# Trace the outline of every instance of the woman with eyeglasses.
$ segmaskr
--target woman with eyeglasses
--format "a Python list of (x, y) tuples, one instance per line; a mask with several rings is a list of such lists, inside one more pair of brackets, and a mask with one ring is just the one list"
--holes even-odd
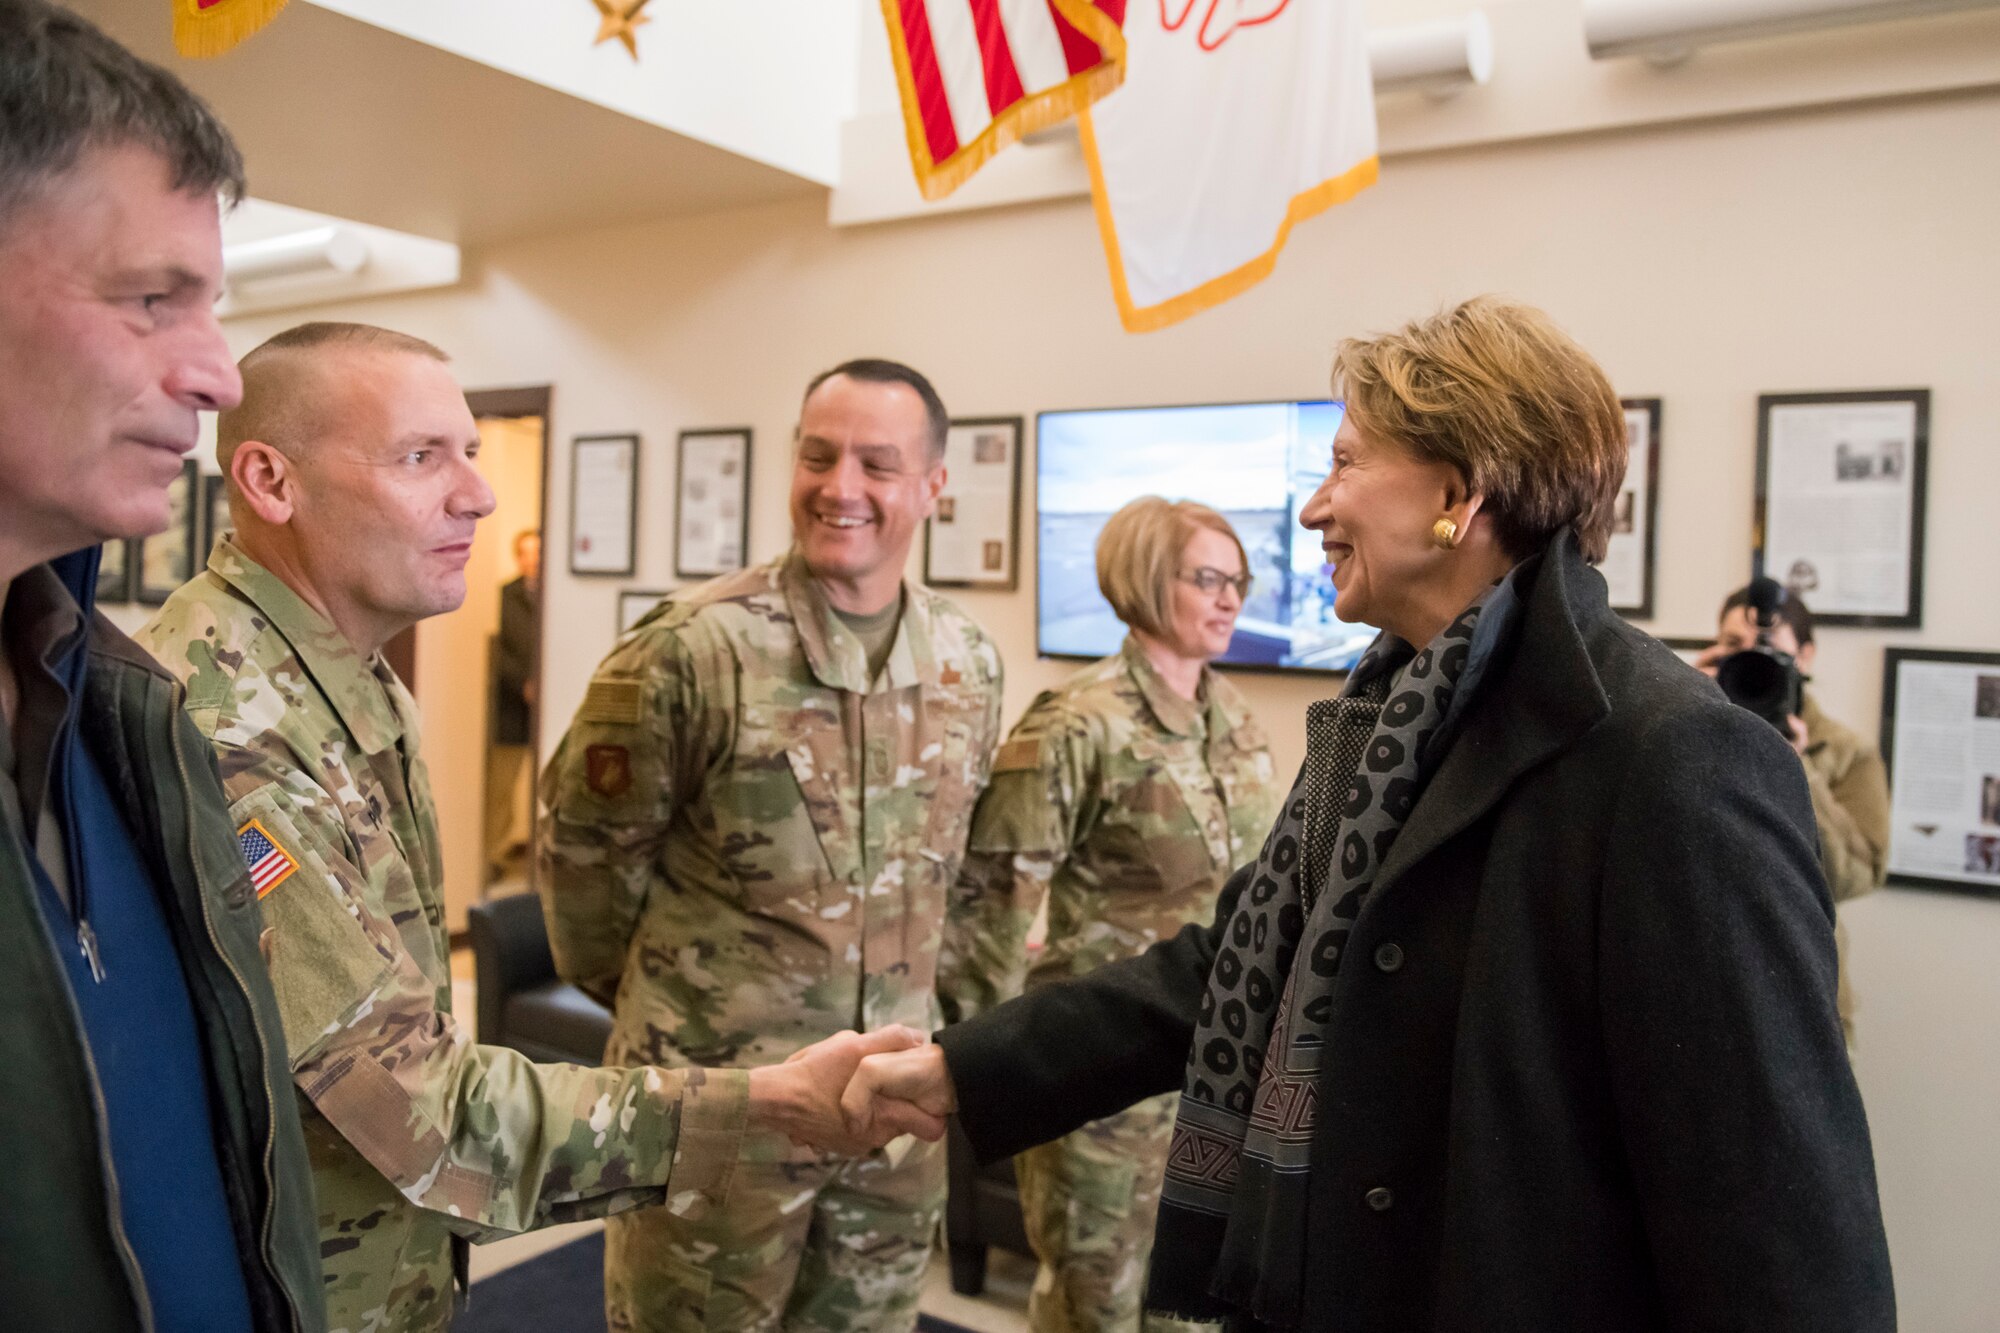
[[(1251, 582), (1242, 545), (1226, 519), (1203, 504), (1145, 496), (1109, 519), (1096, 546), (1099, 587), (1129, 631), (1120, 650), (1036, 699), (999, 752), (992, 781), (975, 813), (960, 891), (940, 963), (940, 993), (950, 1017), (965, 1018), (1029, 987), (1090, 972), (1212, 918), (1219, 887), (1234, 867), (1253, 856), (1278, 807), (1268, 744), (1238, 692), (1208, 666), (1227, 649)], [(1137, 1333), (1175, 1099), (1152, 1097), (1016, 1159), (1026, 1231), (1042, 1266), (1030, 1300), (1030, 1327), (1042, 1333)], [(1026, 934), (1046, 892), (1049, 935), (1031, 971), (1026, 970)], [(1179, 1327), (1150, 1317), (1145, 1328)]]

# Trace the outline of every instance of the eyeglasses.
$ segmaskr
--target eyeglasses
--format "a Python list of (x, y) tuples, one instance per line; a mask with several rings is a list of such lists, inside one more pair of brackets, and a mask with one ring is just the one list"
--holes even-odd
[(1204, 594), (1215, 596), (1226, 586), (1235, 588), (1239, 599), (1246, 601), (1255, 578), (1248, 574), (1232, 576), (1211, 567), (1201, 567), (1192, 571), (1181, 571), (1177, 576), (1180, 580), (1195, 587)]

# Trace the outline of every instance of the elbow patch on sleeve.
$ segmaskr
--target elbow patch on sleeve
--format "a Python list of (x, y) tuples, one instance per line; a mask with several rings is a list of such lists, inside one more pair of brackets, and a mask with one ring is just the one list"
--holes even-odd
[(299, 823), (269, 794), (259, 793), (237, 803), (234, 816), (242, 830), (256, 829), (272, 848), (296, 865), (272, 883), (260, 903), (265, 924), (272, 932), (270, 974), (292, 1067), (296, 1070), (325, 1039), (345, 1025), (388, 982), (394, 963), (367, 933), (349, 888), (332, 869), (340, 855)]

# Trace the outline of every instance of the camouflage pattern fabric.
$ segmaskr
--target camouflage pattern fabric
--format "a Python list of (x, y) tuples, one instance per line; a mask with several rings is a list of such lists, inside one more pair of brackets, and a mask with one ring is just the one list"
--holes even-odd
[[(1220, 886), (1235, 867), (1252, 856), (1276, 815), (1279, 801), (1268, 744), (1239, 694), (1215, 672), (1203, 672), (1199, 703), (1174, 695), (1130, 636), (1119, 651), (1035, 700), (999, 752), (993, 780), (978, 807), (941, 964), (940, 991), (956, 1018), (967, 1018), (1019, 993), (1024, 984), (1027, 930), (1047, 893), (1048, 940), (1026, 985), (1057, 981), (1139, 953), (1188, 924), (1209, 921)], [(1016, 1158), (1028, 1235), (1041, 1263), (1029, 1311), (1034, 1330), (1137, 1333), (1176, 1097), (1169, 1093)], [(1162, 1330), (1195, 1327), (1148, 1316), (1142, 1327)]]
[[(902, 618), (883, 670), (870, 680), (861, 642), (841, 623), (798, 557), (788, 556), (675, 596), (625, 635), (597, 671), (575, 720), (544, 774), (543, 889), (557, 970), (615, 1008), (607, 1058), (683, 1067), (744, 1067), (773, 1063), (843, 1028), (869, 1030), (900, 1021), (927, 1031), (939, 1020), (934, 985), (943, 922), (975, 799), (987, 778), (997, 734), (1002, 666), (985, 634), (945, 599), (906, 584)], [(920, 1272), (934, 1217), (935, 1149), (850, 1163), (818, 1159), (817, 1167), (763, 1172), (702, 1223), (681, 1219), (620, 1220), (609, 1246), (610, 1316), (658, 1329), (763, 1327), (763, 1323), (713, 1323), (686, 1294), (690, 1264), (705, 1271), (739, 1313), (789, 1304), (800, 1323), (835, 1310), (849, 1329), (892, 1330), (915, 1319), (905, 1293), (857, 1278), (853, 1255), (873, 1256), (887, 1272)], [(788, 1296), (775, 1288), (783, 1263), (752, 1284), (733, 1250), (782, 1253), (803, 1226), (806, 1250)], [(853, 1205), (853, 1182), (866, 1178), (870, 1197), (903, 1201), (898, 1207)], [(773, 1207), (789, 1218), (783, 1242), (769, 1229)]]
[(1156, 1096), (1015, 1158), (1025, 1228), (1034, 1251), (1044, 1259), (1030, 1294), (1028, 1322), (1034, 1333), (1172, 1333), (1212, 1328), (1143, 1311), (1148, 1265), (1178, 1093)]
[[(1874, 891), (1885, 883), (1891, 826), (1891, 808), (1886, 768), (1878, 750), (1852, 730), (1827, 716), (1811, 693), (1805, 693), (1800, 716), (1808, 729), (1804, 765), (1820, 838), (1822, 868), (1836, 905)], [(1838, 960), (1837, 1007), (1849, 1052), (1856, 1050), (1855, 1003), (1848, 967), (1849, 942), (1843, 921), (1836, 915), (1835, 930)]]
[(871, 1333), (912, 1328), (933, 1238), (944, 1207), (945, 1154), (933, 1145), (916, 1144), (907, 1159), (878, 1153), (852, 1160), (797, 1152), (779, 1136), (751, 1132), (731, 1193), (730, 1205), (699, 1226), (689, 1226), (660, 1209), (624, 1214), (607, 1224), (606, 1321), (611, 1333), (681, 1333), (700, 1329), (733, 1333)]
[(1268, 743), (1239, 693), (1214, 671), (1203, 671), (1200, 703), (1183, 700), (1170, 690), (1130, 636), (1117, 655), (1096, 663), (1033, 702), (999, 752), (990, 786), (979, 803), (940, 968), (940, 994), (960, 1021), (1020, 992), (1025, 977), (1027, 932), (1046, 893), (1049, 912), (1047, 942), (1029, 980), (1035, 984), (1075, 976), (1141, 952), (1187, 925), (1209, 921), (1217, 893), (1230, 871), (1253, 855), (1275, 817), (1282, 792), (1275, 789)]
[(435, 808), (418, 746), (414, 702), (383, 660), (363, 661), (323, 617), (231, 542), (221, 544), (203, 575), (176, 592), (138, 637), (187, 686), (186, 711), (214, 746), (234, 816), (265, 863), (260, 879), (269, 960), (313, 1164), (331, 1330), (361, 1333), (446, 1329), (466, 1243), (652, 1203), (697, 1213), (726, 1194), (744, 1133), (748, 1082), (742, 1075), (533, 1064), (512, 1050), (475, 1045), (453, 1018)]

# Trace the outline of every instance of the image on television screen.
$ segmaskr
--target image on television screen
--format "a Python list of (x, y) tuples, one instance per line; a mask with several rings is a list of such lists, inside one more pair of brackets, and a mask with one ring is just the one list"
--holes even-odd
[(1197, 500), (1223, 513), (1242, 540), (1255, 581), (1222, 664), (1338, 671), (1352, 668), (1377, 631), (1338, 619), (1318, 534), (1298, 526), (1298, 512), (1324, 479), (1344, 407), (1334, 401), (1300, 401), (1208, 406), (1043, 412), (1037, 423), (1038, 650), (1042, 655), (1099, 658), (1115, 652), (1126, 631), (1096, 586), (1095, 547), (1102, 526), (1117, 509), (1143, 495)]

